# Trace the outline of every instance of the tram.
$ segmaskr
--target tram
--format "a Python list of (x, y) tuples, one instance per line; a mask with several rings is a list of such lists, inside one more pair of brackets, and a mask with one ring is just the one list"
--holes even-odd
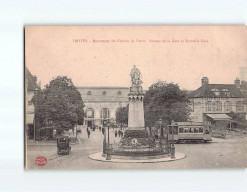
[(212, 141), (211, 137), (211, 133), (209, 129), (210, 128), (205, 127), (203, 123), (201, 122), (173, 122), (172, 124), (167, 126), (165, 133), (169, 141), (172, 141), (172, 138), (175, 143), (179, 143), (191, 141), (196, 142), (203, 142), (205, 143), (209, 141)]

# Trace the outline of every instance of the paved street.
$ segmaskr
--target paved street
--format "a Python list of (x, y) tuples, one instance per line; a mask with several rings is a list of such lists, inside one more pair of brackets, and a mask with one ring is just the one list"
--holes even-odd
[[(120, 169), (171, 169), (186, 169), (184, 168), (193, 169), (216, 168), (242, 168), (247, 167), (247, 137), (240, 137), (232, 139), (225, 139), (213, 138), (212, 142), (205, 144), (175, 144), (176, 151), (183, 153), (187, 156), (185, 159), (170, 162), (152, 163), (115, 163), (96, 161), (89, 159), (87, 155), (101, 151), (102, 151), (103, 135), (99, 130), (92, 131), (89, 139), (84, 129), (80, 135), (79, 134), (80, 143), (75, 145), (71, 145), (72, 149), (70, 155), (57, 155), (57, 148), (55, 144), (51, 145), (27, 145), (27, 152), (28, 156), (27, 165), (28, 169)], [(48, 161), (45, 167), (39, 167), (35, 165), (34, 161), (37, 156), (45, 156)], [(120, 138), (115, 138), (113, 130), (110, 130), (110, 142), (118, 142)]]

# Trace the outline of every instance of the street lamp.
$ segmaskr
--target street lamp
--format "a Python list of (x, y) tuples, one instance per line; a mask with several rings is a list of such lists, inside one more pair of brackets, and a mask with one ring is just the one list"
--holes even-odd
[(173, 158), (174, 160), (175, 156), (175, 152), (174, 139), (174, 132), (173, 132), (175, 127), (177, 126), (171, 125), (172, 135), (172, 139), (171, 152), (171, 158)]
[(161, 138), (163, 139), (164, 138), (162, 124), (162, 119), (160, 118), (159, 120), (160, 126)]
[(109, 130), (110, 124), (110, 120), (107, 120), (108, 134), (108, 142), (106, 152), (106, 160), (111, 160), (110, 149), (110, 139)]
[(105, 131), (106, 123), (108, 121), (104, 120), (103, 119), (103, 124), (104, 132), (102, 128), (103, 135), (104, 133), (103, 147), (103, 154), (106, 154), (106, 129)]

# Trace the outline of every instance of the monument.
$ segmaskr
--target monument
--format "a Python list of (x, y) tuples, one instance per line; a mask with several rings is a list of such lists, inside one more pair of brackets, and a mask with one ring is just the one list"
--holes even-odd
[(145, 128), (144, 115), (144, 107), (143, 105), (144, 95), (142, 87), (142, 83), (140, 70), (134, 65), (132, 69), (130, 74), (131, 80), (131, 84), (130, 91), (128, 95), (129, 110), (128, 113), (128, 128), (125, 132), (124, 136), (119, 143), (117, 147), (112, 147), (112, 155), (133, 156), (141, 157), (165, 154), (165, 150), (164, 143), (158, 143), (154, 138), (150, 137), (148, 132)]
[(95, 160), (113, 162), (138, 163), (149, 163), (171, 161), (181, 159), (185, 157), (185, 155), (181, 153), (176, 153), (176, 157), (171, 157), (169, 154), (168, 140), (162, 139), (155, 139), (154, 137), (150, 136), (148, 132), (145, 128), (144, 115), (144, 108), (143, 104), (144, 96), (143, 90), (141, 85), (142, 83), (140, 70), (134, 66), (131, 71), (130, 75), (131, 79), (131, 83), (130, 91), (128, 95), (129, 110), (128, 115), (128, 127), (124, 135), (121, 139), (119, 143), (115, 144), (108, 145), (107, 154), (103, 154), (100, 152), (93, 154), (89, 155), (89, 158)]

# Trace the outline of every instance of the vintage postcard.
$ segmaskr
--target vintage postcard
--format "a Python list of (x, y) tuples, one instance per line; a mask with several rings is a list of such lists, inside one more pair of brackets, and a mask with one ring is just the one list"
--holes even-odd
[(247, 30), (246, 26), (25, 26), (25, 152), (25, 169), (184, 169), (227, 168), (247, 168)]

